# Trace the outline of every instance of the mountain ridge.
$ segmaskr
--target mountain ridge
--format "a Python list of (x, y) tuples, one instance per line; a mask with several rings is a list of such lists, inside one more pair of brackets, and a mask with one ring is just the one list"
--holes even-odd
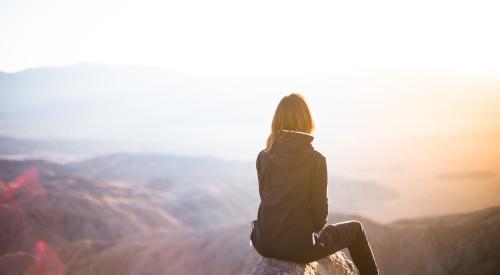
[[(115, 274), (228, 274), (249, 273), (260, 258), (252, 247), (248, 245), (250, 230), (249, 218), (236, 205), (244, 203), (239, 196), (234, 205), (221, 203), (210, 204), (205, 200), (180, 200), (173, 195), (170, 188), (160, 191), (151, 187), (116, 181), (101, 180), (78, 176), (58, 165), (43, 161), (17, 161), (1, 160), (0, 165), (0, 176), (4, 181), (0, 186), (0, 264), (8, 270), (22, 270), (32, 265), (38, 242), (47, 247), (45, 257), (63, 265), (70, 274), (84, 275), (93, 272), (104, 275)], [(370, 240), (382, 274), (497, 274), (500, 269), (499, 239), (494, 237), (500, 233), (500, 207), (494, 207), (471, 213), (403, 220), (390, 223), (379, 223), (360, 216), (335, 213), (329, 215), (329, 223), (353, 219), (361, 221)], [(32, 165), (38, 165), (38, 179), (32, 173)], [(233, 190), (232, 197), (242, 190)], [(31, 174), (20, 177), (23, 171)], [(225, 197), (213, 197), (224, 201)]]

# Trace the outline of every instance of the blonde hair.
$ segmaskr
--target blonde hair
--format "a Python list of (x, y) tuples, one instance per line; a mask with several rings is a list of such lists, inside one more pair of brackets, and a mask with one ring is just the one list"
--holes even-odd
[(275, 142), (282, 134), (283, 130), (303, 132), (311, 135), (315, 128), (315, 124), (310, 112), (308, 105), (304, 97), (298, 93), (293, 93), (282, 98), (277, 107), (272, 121), (271, 132), (267, 140), (266, 147), (267, 151), (271, 151)]

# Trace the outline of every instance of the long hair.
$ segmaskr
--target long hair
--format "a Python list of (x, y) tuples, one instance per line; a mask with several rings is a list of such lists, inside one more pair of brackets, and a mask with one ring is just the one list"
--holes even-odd
[(280, 137), (284, 130), (303, 132), (311, 135), (315, 128), (315, 124), (305, 98), (301, 94), (293, 93), (282, 98), (277, 107), (272, 121), (271, 132), (267, 140), (266, 147), (267, 151), (271, 151), (276, 140)]

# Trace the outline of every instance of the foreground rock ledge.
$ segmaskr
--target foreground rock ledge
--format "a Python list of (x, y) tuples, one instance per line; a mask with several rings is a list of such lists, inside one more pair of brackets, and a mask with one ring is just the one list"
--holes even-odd
[(318, 261), (307, 264), (302, 264), (281, 260), (262, 257), (259, 260), (257, 264), (251, 272), (250, 275), (321, 275), (356, 275), (353, 263), (349, 260), (345, 254), (341, 252), (338, 252), (330, 256), (324, 258)]

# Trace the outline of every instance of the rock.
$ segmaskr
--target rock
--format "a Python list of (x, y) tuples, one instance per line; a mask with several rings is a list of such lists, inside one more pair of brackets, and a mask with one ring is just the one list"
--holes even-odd
[(355, 275), (355, 269), (353, 264), (344, 253), (339, 251), (339, 252), (314, 262), (307, 264), (302, 264), (281, 260), (262, 257), (259, 260), (257, 264), (251, 272), (250, 275), (274, 275), (278, 274), (283, 275)]

